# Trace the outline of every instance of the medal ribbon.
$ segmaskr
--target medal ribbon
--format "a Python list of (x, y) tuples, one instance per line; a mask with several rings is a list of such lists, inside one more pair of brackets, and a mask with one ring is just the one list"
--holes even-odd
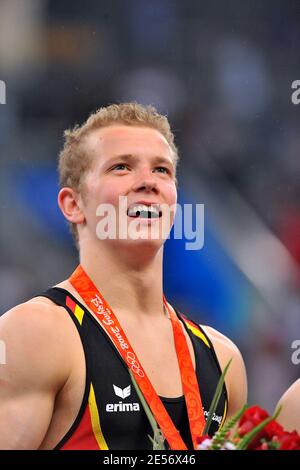
[[(103, 297), (84, 270), (80, 264), (69, 279), (70, 282), (101, 324), (134, 376), (144, 397), (148, 404), (156, 420), (158, 425), (169, 444), (172, 450), (187, 450), (186, 446), (174, 424), (146, 374), (127, 338), (117, 318)], [(198, 383), (192, 362), (186, 339), (179, 320), (172, 310), (170, 309), (164, 296), (163, 301), (171, 320), (173, 331), (176, 352), (179, 364), (182, 383), (188, 414), (190, 428), (194, 449), (196, 449), (197, 443), (197, 437), (201, 436), (205, 425), (205, 421)]]

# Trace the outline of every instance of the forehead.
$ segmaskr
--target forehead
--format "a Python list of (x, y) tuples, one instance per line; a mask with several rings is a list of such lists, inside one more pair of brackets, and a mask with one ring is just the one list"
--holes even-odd
[(94, 131), (88, 136), (87, 143), (88, 151), (94, 156), (105, 160), (112, 157), (124, 154), (130, 154), (150, 156), (161, 156), (173, 161), (172, 155), (172, 151), (166, 139), (158, 130), (146, 127), (119, 125), (111, 125)]

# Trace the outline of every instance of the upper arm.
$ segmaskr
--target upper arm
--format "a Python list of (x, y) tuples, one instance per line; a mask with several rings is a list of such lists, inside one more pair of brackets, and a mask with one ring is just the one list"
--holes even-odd
[(300, 399), (299, 401), (300, 393), (300, 379), (299, 379), (291, 385), (281, 398), (278, 404), (282, 407), (279, 415), (276, 420), (284, 427), (284, 429), (291, 432), (295, 430), (300, 434)]
[(47, 305), (41, 303), (29, 302), (17, 307), (8, 312), (0, 318), (0, 339), (5, 346), (6, 364), (0, 364), (0, 449), (34, 449), (38, 448), (44, 437), (51, 421), (56, 393), (63, 384), (65, 375), (63, 368), (58, 366), (61, 362), (61, 349), (54, 337), (54, 319)]
[(221, 369), (223, 370), (231, 358), (232, 360), (225, 378), (225, 382), (228, 395), (228, 406), (227, 419), (230, 419), (240, 408), (246, 404), (247, 400), (247, 379), (245, 365), (241, 353), (235, 344), (225, 336), (214, 329), (206, 326), (204, 328), (210, 339), (214, 347)]

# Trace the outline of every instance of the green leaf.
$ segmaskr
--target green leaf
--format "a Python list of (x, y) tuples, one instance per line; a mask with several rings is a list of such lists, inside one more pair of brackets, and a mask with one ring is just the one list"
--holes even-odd
[(217, 450), (224, 445), (225, 442), (227, 438), (227, 435), (239, 420), (240, 418), (248, 407), (248, 405), (244, 405), (220, 430), (216, 432), (212, 440), (212, 442), (210, 448), (212, 450)]
[(143, 407), (152, 428), (154, 436), (153, 438), (148, 435), (153, 444), (153, 450), (165, 450), (165, 448), (164, 444), (165, 438), (162, 432), (158, 426), (156, 421), (138, 385), (131, 371), (129, 370), (132, 382), (138, 395)]
[(209, 430), (212, 420), (213, 415), (215, 412), (219, 402), (225, 380), (225, 377), (232, 361), (232, 358), (231, 358), (224, 369), (220, 378), (212, 401), (211, 404), (205, 426), (202, 434), (203, 436), (208, 434)]

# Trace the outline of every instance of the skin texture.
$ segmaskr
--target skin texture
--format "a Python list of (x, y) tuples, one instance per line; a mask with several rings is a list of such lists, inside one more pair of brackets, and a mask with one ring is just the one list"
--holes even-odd
[(277, 419), (277, 420), (284, 428), (286, 430), (291, 432), (295, 429), (300, 435), (300, 378), (293, 383), (283, 395), (279, 401), (278, 405), (282, 406), (282, 409)]
[[(58, 195), (58, 204), (67, 220), (77, 224), (79, 237), (80, 262), (117, 316), (154, 387), (159, 395), (173, 397), (182, 395), (182, 387), (170, 320), (165, 314), (163, 304), (162, 266), (164, 237), (117, 240), (99, 240), (96, 235), (96, 228), (99, 221), (96, 211), (99, 204), (108, 203), (119, 209), (119, 196), (126, 196), (129, 204), (144, 201), (172, 206), (176, 204), (177, 194), (171, 149), (165, 139), (158, 131), (145, 127), (134, 127), (115, 125), (91, 132), (86, 144), (93, 157), (93, 165), (84, 177), (84, 194), (77, 194), (72, 188), (63, 188)], [(5, 342), (7, 353), (7, 364), (0, 366), (0, 449), (52, 449), (70, 428), (79, 410), (84, 392), (85, 378), (85, 362), (81, 342), (76, 329), (64, 308), (56, 306), (48, 299), (40, 297), (33, 299), (12, 309), (0, 318), (0, 338)], [(215, 348), (221, 367), (225, 366), (229, 359), (233, 359), (226, 381), (229, 398), (228, 419), (247, 401), (247, 388), (245, 367), (239, 350), (229, 339), (210, 327), (204, 327)], [(164, 212), (161, 220), (144, 223), (141, 230), (144, 236), (148, 234), (152, 223), (159, 225), (166, 220)], [(57, 285), (68, 290), (82, 301), (66, 279)], [(190, 339), (186, 336), (193, 363), (195, 365), (194, 351)], [(136, 333), (142, 329), (144, 334), (142, 338)], [(130, 155), (125, 162), (121, 155)], [(165, 364), (168, 364), (168, 374), (165, 374)], [(172, 217), (169, 222), (168, 231), (172, 224)]]

